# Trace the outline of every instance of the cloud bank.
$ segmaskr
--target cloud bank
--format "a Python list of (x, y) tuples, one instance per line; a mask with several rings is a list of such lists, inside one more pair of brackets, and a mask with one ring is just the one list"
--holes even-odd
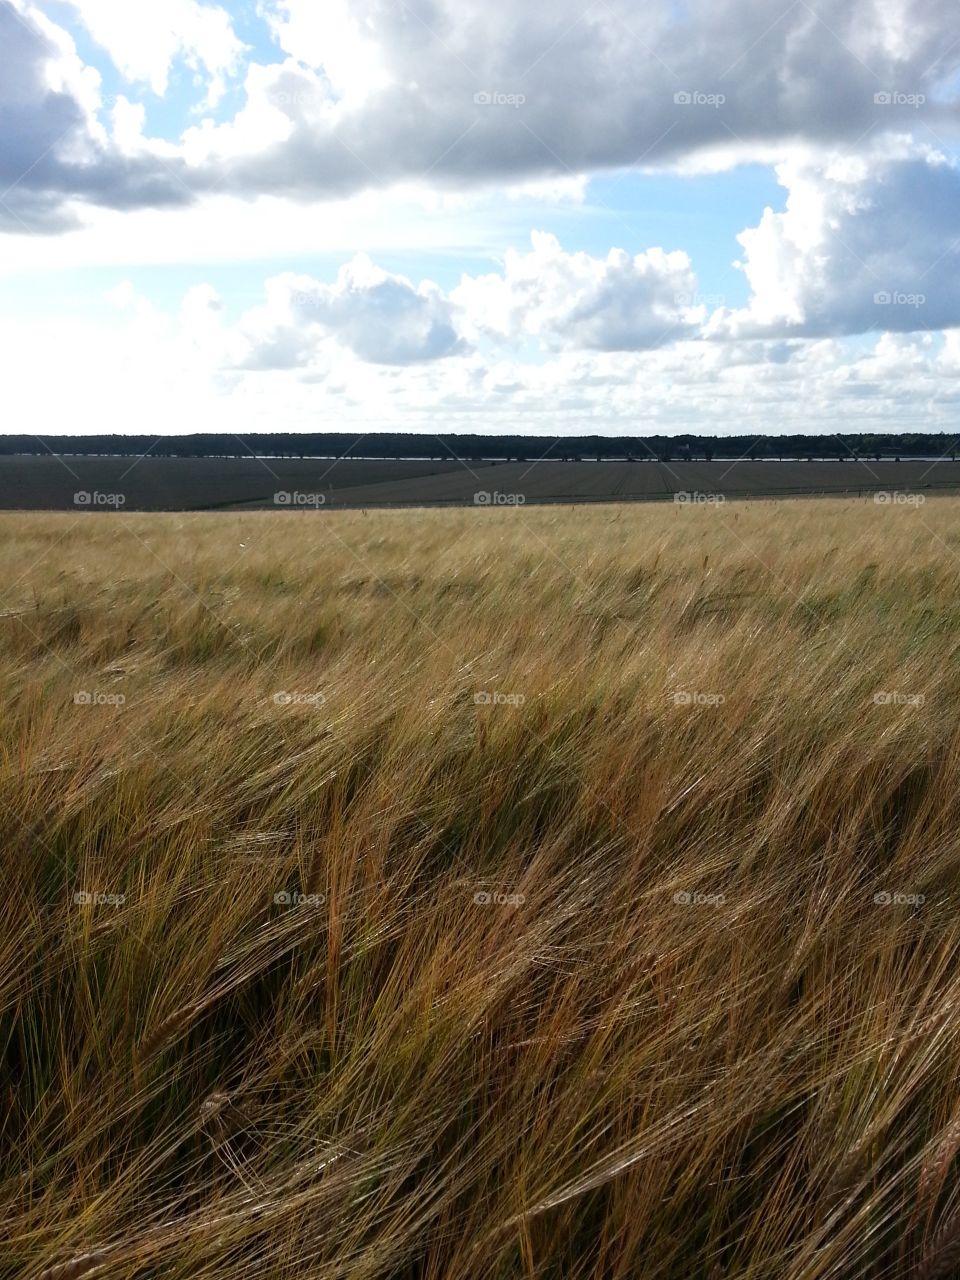
[(98, 73), (82, 66), (71, 39), (39, 2), (0, 0), (0, 123), (5, 137), (2, 177), (17, 188), (13, 217), (48, 230), (68, 225), (76, 202), (120, 208), (195, 202), (218, 190), (249, 198), (264, 194), (319, 200), (411, 181), (459, 188), (634, 167), (721, 165), (802, 141), (835, 147), (923, 127), (953, 137), (960, 117), (953, 84), (960, 65), (953, 7), (944, 0), (844, 0), (824, 10), (800, 0), (778, 16), (759, 0), (660, 0), (639, 10), (627, 0), (585, 6), (578, 0), (518, 8), (512, 0), (340, 0), (320, 7), (311, 0), (265, 0), (264, 11), (284, 60), (268, 63), (249, 57), (225, 7), (180, 0), (144, 15), (119, 0), (69, 1), (123, 76), (162, 91), (177, 58), (204, 80), (203, 102), (217, 102), (227, 78), (243, 76), (242, 105), (225, 119), (206, 119), (132, 157), (105, 128), (96, 104)]

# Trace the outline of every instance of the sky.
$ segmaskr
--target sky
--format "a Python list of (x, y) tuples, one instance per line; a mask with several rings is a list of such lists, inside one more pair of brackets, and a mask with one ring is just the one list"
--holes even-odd
[(50, 434), (300, 431), (569, 434), (758, 434), (960, 430), (960, 23), (953, 0), (549, 0), (0, 0), (0, 354), (7, 432)]

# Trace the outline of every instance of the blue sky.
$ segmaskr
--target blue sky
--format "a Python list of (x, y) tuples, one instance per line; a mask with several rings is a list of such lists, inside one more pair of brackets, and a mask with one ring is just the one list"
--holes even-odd
[[(769, 168), (752, 165), (731, 173), (684, 177), (668, 174), (596, 178), (590, 183), (583, 206), (546, 208), (538, 213), (537, 228), (554, 233), (567, 249), (604, 257), (612, 244), (637, 252), (653, 244), (687, 251), (696, 264), (702, 293), (725, 298), (731, 306), (745, 304), (749, 292), (743, 272), (733, 266), (741, 250), (736, 238), (758, 207), (783, 208), (785, 194)], [(106, 266), (58, 268), (31, 276), (28, 288), (15, 276), (0, 284), (23, 307), (43, 311), (52, 304), (87, 306), (92, 296), (102, 295), (126, 279), (164, 308), (175, 307), (200, 276), (215, 287), (227, 306), (240, 311), (262, 298), (264, 272), (301, 271), (331, 277), (350, 259), (350, 253), (325, 251), (320, 243), (311, 251), (264, 245), (263, 256), (248, 262), (204, 264), (202, 271), (190, 260), (177, 265)], [(428, 278), (451, 290), (465, 272), (475, 274), (491, 270), (492, 258), (479, 254), (417, 252), (387, 250), (377, 254), (377, 261), (390, 272)], [(706, 208), (715, 211), (709, 219), (703, 215)]]
[(263, 0), (222, 4), (185, 0), (135, 10), (127, 0), (0, 0), (0, 316), (16, 413), (38, 430), (133, 429), (319, 429), (378, 423), (385, 429), (580, 431), (774, 431), (860, 423), (863, 430), (953, 429), (960, 395), (960, 177), (956, 154), (960, 48), (953, 47), (951, 6), (938, 0), (841, 0), (825, 12), (803, 0), (778, 16), (748, 0), (589, 4), (560, 0), (548, 8), (503, 0)]

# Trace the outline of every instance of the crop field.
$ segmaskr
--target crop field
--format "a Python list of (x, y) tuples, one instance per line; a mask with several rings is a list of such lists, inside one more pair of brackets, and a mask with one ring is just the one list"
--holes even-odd
[(932, 494), (960, 490), (960, 462), (923, 460), (885, 461), (862, 460), (798, 462), (763, 461), (663, 462), (559, 462), (548, 459), (503, 463), (456, 459), (411, 461), (337, 459), (86, 457), (0, 457), (0, 510), (70, 510), (181, 511), (295, 508), (365, 508), (381, 506), (520, 505), (670, 500), (679, 493), (701, 499), (920, 492)]
[[(923, 504), (848, 500), (417, 511), (3, 514), (0, 518), (0, 859), (0, 1275), (35, 1280), (722, 1280), (947, 1280), (960, 1259), (960, 498)], [(463, 468), (422, 481), (442, 488)]]
[[(400, 483), (462, 468), (455, 460), (418, 462), (335, 459), (302, 460), (241, 458), (231, 459), (171, 459), (167, 458), (15, 456), (0, 458), (0, 510), (75, 510), (85, 505), (94, 510), (98, 504), (104, 509), (119, 505), (125, 510), (164, 511), (219, 509), (248, 504), (274, 507), (273, 494), (305, 490), (332, 499), (334, 480), (338, 488)], [(89, 503), (78, 502), (77, 494), (89, 495)], [(120, 505), (105, 499), (122, 499)]]

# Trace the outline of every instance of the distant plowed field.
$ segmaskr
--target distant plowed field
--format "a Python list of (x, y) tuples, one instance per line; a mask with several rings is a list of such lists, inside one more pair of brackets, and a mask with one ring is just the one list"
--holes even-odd
[(802, 462), (754, 461), (674, 462), (489, 462), (302, 459), (196, 459), (24, 456), (0, 459), (0, 510), (124, 509), (141, 511), (399, 506), (426, 506), (447, 504), (496, 505), (668, 500), (675, 494), (689, 494), (694, 501), (712, 497), (737, 498), (892, 492), (930, 492), (960, 490), (960, 462), (919, 460), (899, 462), (848, 461)]
[(73, 510), (77, 494), (90, 493), (92, 507), (94, 495), (123, 497), (125, 510), (202, 510), (251, 505), (274, 506), (275, 493), (302, 491), (332, 493), (348, 487), (404, 484), (444, 472), (461, 472), (459, 462), (373, 460), (216, 458), (52, 457), (17, 456), (0, 459), (0, 510)]

